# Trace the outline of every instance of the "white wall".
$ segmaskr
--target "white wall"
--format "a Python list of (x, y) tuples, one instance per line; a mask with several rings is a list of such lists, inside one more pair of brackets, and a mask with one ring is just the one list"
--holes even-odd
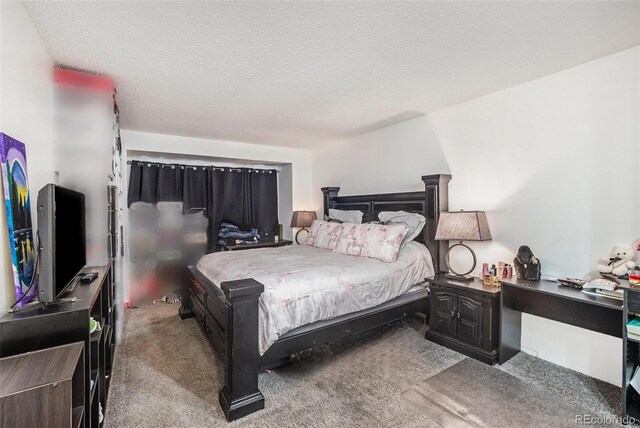
[[(282, 203), (279, 215), (280, 221), (284, 226), (284, 237), (291, 237), (291, 231), (289, 227), (292, 210), (310, 210), (318, 208), (313, 195), (317, 193), (321, 195), (319, 188), (312, 188), (311, 163), (311, 152), (303, 150), (280, 147), (186, 137), (126, 130), (121, 130), (123, 150), (127, 159), (134, 158), (143, 153), (159, 159), (187, 159), (191, 162), (197, 162), (198, 158), (236, 164), (241, 163), (256, 166), (261, 165), (276, 164), (281, 166), (279, 180), (283, 180), (279, 187), (279, 192), (287, 192), (287, 195), (281, 194)], [(126, 192), (128, 184), (128, 177), (124, 177), (123, 185), (124, 189), (121, 201), (121, 206), (126, 206)], [(125, 300), (129, 291), (125, 290)], [(126, 231), (124, 239), (128, 239)], [(287, 212), (282, 211), (286, 206)], [(128, 174), (129, 168), (125, 168)]]
[[(53, 63), (31, 20), (27, 14), (21, 2), (0, 2), (0, 131), (12, 136), (26, 145), (27, 157), (27, 166), (34, 225), (36, 225), (35, 204), (38, 190), (47, 183), (54, 181), (53, 148)], [(1, 266), (0, 285), (0, 315), (15, 302), (11, 262), (8, 239), (6, 214), (3, 195), (0, 211), (0, 260)]]
[[(586, 276), (616, 243), (629, 245), (640, 236), (640, 199), (638, 195), (640, 174), (640, 47), (631, 49), (356, 138), (313, 154), (314, 188), (323, 185), (342, 186), (341, 194), (420, 190), (422, 174), (451, 173), (453, 178), (450, 184), (450, 209), (486, 210), (494, 241), (473, 245), (481, 261), (512, 260), (518, 245), (527, 243), (541, 260), (544, 274), (560, 276)], [(522, 346), (543, 358), (615, 384), (620, 384), (622, 341), (574, 327), (524, 315)], [(315, 205), (319, 207), (322, 201), (317, 196)]]

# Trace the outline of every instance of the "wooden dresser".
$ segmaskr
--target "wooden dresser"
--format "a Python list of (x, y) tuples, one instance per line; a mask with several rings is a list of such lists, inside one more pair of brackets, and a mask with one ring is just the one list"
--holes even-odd
[(430, 304), (429, 327), (425, 337), (430, 340), (483, 362), (493, 365), (497, 362), (498, 358), (500, 319), (499, 309), (500, 305), (500, 289), (485, 285), (478, 279), (468, 282), (460, 282), (446, 278), (444, 275), (437, 275), (430, 283)]

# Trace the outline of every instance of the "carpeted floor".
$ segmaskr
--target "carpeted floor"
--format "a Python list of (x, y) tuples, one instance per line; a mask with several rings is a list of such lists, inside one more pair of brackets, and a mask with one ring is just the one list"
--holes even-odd
[[(480, 368), (477, 377), (470, 377), (475, 362), (458, 353), (423, 339), (424, 325), (418, 318), (411, 319), (363, 343), (328, 346), (294, 363), (259, 376), (259, 386), (266, 398), (266, 409), (228, 424), (218, 404), (218, 394), (222, 381), (220, 362), (193, 319), (182, 321), (177, 316), (178, 304), (160, 304), (127, 311), (124, 330), (124, 340), (117, 348), (105, 421), (106, 427), (291, 427), (443, 427), (437, 411), (410, 397), (411, 391), (426, 385), (445, 389), (453, 385), (452, 379), (468, 374), (460, 386), (479, 398), (481, 409), (467, 397), (467, 404), (475, 409), (480, 418), (490, 416), (491, 420), (479, 420), (475, 426), (536, 426), (536, 412), (548, 402), (558, 402), (553, 420), (567, 420), (566, 426), (576, 426), (574, 412), (586, 408), (591, 416), (615, 417), (620, 414), (620, 388), (521, 353), (502, 366)], [(508, 391), (511, 395), (519, 394), (519, 403), (532, 403), (530, 419), (510, 415), (508, 408), (499, 402), (505, 395), (498, 394), (496, 401), (481, 397), (483, 391), (491, 391), (492, 386)]]

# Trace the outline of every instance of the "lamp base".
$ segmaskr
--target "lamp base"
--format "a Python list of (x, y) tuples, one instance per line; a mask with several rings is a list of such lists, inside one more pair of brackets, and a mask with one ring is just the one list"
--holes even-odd
[(448, 273), (444, 276), (448, 279), (450, 279), (461, 282), (469, 282), (473, 280), (472, 276), (463, 275), (459, 275), (451, 273)]
[[(468, 275), (474, 271), (477, 261), (475, 253), (471, 248), (461, 242), (460, 243), (452, 245), (448, 250), (445, 255), (445, 262), (447, 267), (449, 271), (445, 276), (447, 278), (463, 282), (471, 281), (474, 278)], [(449, 257), (452, 249), (459, 246), (465, 248), (472, 254), (473, 262), (471, 267), (468, 271), (461, 273), (457, 272), (451, 267)]]
[(299, 243), (299, 238), (298, 236), (301, 232), (306, 231), (308, 235), (309, 231), (305, 228), (303, 227), (296, 233), (295, 238), (295, 242), (299, 245), (301, 245), (300, 241)]

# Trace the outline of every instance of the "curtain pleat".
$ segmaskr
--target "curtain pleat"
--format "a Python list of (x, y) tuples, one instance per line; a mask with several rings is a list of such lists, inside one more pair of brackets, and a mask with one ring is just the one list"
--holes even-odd
[(157, 182), (157, 188), (156, 201), (159, 202), (172, 201), (170, 202), (178, 201), (182, 201), (183, 197), (183, 188), (182, 184), (183, 178), (183, 169), (178, 165), (170, 165), (167, 164), (159, 166)]
[(267, 234), (272, 236), (277, 232), (278, 218), (278, 202), (277, 179), (277, 173), (273, 170), (252, 170), (250, 177), (250, 192), (251, 204), (249, 205), (250, 215), (250, 222), (262, 235)]
[(184, 169), (182, 201), (183, 201), (183, 209), (185, 214), (192, 210), (197, 210), (199, 211), (207, 208), (207, 202), (209, 194), (209, 185), (208, 181), (211, 168), (199, 166), (185, 166)]
[(217, 248), (216, 242), (221, 223), (225, 220), (230, 221), (244, 228), (251, 225), (246, 221), (248, 218), (248, 209), (246, 206), (247, 171), (241, 168), (212, 168), (209, 178), (209, 196), (207, 212), (210, 220), (208, 233), (209, 239), (209, 252), (215, 251)]
[(140, 201), (150, 203), (157, 203), (157, 196), (158, 174), (160, 168), (158, 164), (143, 163), (142, 170), (142, 175), (140, 195)]
[(142, 163), (136, 161), (132, 161), (130, 167), (129, 182), (128, 195), (127, 200), (128, 206), (135, 202), (140, 201), (141, 192), (142, 176)]

